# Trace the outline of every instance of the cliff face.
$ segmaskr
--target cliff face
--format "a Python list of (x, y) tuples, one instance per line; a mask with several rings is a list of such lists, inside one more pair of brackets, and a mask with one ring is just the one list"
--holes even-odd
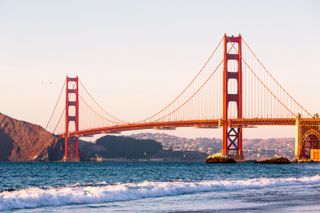
[(36, 125), (26, 122), (17, 120), (5, 115), (0, 113), (0, 161), (27, 161), (38, 160), (50, 160), (50, 150), (55, 147), (58, 140), (55, 136), (48, 132), (40, 126)]

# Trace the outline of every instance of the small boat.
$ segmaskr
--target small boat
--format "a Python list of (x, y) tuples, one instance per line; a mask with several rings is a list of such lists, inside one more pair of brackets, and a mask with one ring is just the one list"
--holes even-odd
[(90, 160), (93, 161), (100, 162), (104, 161), (103, 157), (96, 155), (96, 156), (91, 158)]

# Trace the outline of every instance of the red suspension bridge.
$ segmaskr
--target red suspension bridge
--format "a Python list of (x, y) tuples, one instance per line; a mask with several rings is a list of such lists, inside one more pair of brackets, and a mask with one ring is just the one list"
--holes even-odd
[(222, 154), (231, 155), (237, 159), (244, 159), (242, 139), (242, 133), (245, 128), (262, 125), (296, 126), (295, 159), (307, 159), (311, 150), (320, 148), (320, 133), (319, 129), (320, 121), (317, 115), (313, 115), (309, 112), (295, 99), (289, 94), (264, 65), (241, 36), (230, 36), (224, 35), (203, 66), (194, 78), (176, 98), (158, 112), (140, 121), (134, 122), (127, 122), (117, 118), (104, 109), (92, 96), (78, 77), (73, 78), (67, 77), (46, 128), (47, 129), (65, 140), (64, 151), (64, 161), (79, 161), (78, 143), (80, 137), (104, 133), (115, 133), (125, 131), (148, 129), (174, 129), (178, 127), (215, 128), (222, 127), (223, 139)]

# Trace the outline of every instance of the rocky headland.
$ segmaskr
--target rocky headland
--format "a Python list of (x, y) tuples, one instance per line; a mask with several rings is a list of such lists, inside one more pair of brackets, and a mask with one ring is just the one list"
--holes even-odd
[(54, 148), (58, 141), (58, 138), (40, 126), (30, 123), (12, 118), (6, 115), (0, 113), (0, 161), (23, 161), (46, 160), (50, 160), (50, 151)]

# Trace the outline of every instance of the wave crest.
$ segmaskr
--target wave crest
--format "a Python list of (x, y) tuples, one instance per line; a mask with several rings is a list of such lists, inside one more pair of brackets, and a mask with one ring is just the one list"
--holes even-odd
[(0, 193), (0, 210), (4, 210), (28, 208), (32, 208), (46, 206), (60, 206), (72, 204), (84, 204), (131, 200), (156, 197), (169, 196), (192, 193), (220, 191), (229, 191), (249, 189), (255, 189), (271, 187), (297, 185), (320, 184), (320, 175), (315, 176), (295, 178), (261, 178), (238, 180), (208, 180), (196, 182), (185, 182), (181, 181), (169, 182), (160, 182), (148, 181), (137, 183), (123, 183), (106, 185), (102, 184), (85, 186), (77, 185), (63, 187), (42, 189), (34, 187), (10, 192), (4, 192)]

